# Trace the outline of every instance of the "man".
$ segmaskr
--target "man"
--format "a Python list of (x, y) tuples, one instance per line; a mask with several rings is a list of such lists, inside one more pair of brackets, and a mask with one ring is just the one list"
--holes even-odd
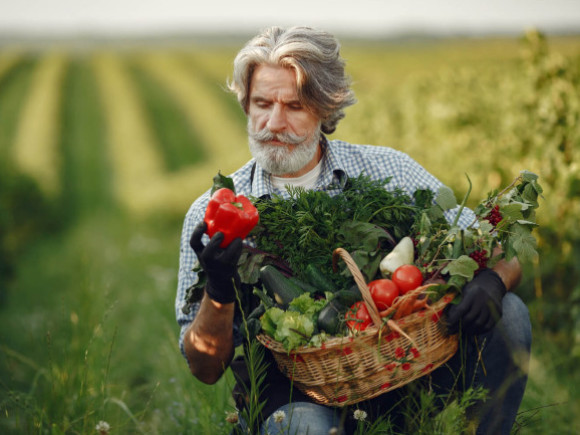
[[(238, 54), (234, 63), (234, 75), (230, 84), (248, 118), (249, 147), (254, 158), (232, 175), (237, 193), (255, 197), (266, 197), (274, 193), (285, 196), (285, 185), (324, 190), (337, 195), (348, 178), (364, 173), (375, 179), (391, 178), (385, 189), (400, 187), (411, 195), (416, 189), (428, 188), (436, 192), (442, 183), (405, 154), (386, 147), (352, 145), (341, 141), (328, 141), (324, 135), (334, 132), (347, 107), (355, 103), (336, 39), (323, 31), (301, 27), (285, 29), (275, 27), (266, 30), (250, 41)], [(527, 308), (517, 296), (507, 291), (515, 287), (520, 279), (520, 264), (515, 259), (482, 271), (464, 290), (463, 302), (449, 309), (447, 316), (451, 331), (461, 328), (467, 338), (463, 361), (459, 354), (450, 359), (449, 367), (436, 370), (431, 377), (433, 387), (443, 392), (454, 388), (457, 373), (463, 366), (469, 383), (458, 388), (480, 385), (489, 390), (491, 399), (477, 410), (482, 422), (479, 428), (480, 433), (509, 433), (523, 395), (526, 379), (513, 359), (514, 353), (525, 363), (529, 357), (531, 330)], [(224, 249), (218, 248), (223, 236), (219, 233), (208, 241), (202, 219), (210, 196), (207, 192), (193, 203), (186, 217), (182, 234), (178, 292), (176, 302), (177, 319), (181, 326), (180, 345), (192, 373), (204, 383), (214, 384), (231, 364), (235, 348), (241, 344), (240, 316), (236, 309), (236, 288), (240, 288), (236, 265), (242, 249), (242, 241), (238, 239)], [(291, 390), (289, 381), (271, 364), (268, 372), (263, 431), (275, 429), (271, 416), (276, 410), (293, 411), (288, 432), (321, 434), (339, 426), (339, 411), (313, 403), (296, 389)], [(204, 297), (187, 316), (181, 312), (186, 289), (198, 279), (192, 270), (197, 260), (207, 275)], [(359, 405), (376, 414), (389, 412), (398, 395), (390, 393)], [(473, 214), (466, 210), (458, 220), (465, 227), (473, 220)], [(243, 378), (244, 368), (237, 359), (231, 367)], [(395, 421), (396, 412), (390, 412)]]

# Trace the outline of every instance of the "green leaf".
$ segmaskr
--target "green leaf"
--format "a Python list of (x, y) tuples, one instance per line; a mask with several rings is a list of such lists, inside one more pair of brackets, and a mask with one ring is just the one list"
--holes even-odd
[(414, 192), (413, 196), (415, 204), (419, 209), (427, 209), (432, 205), (434, 193), (429, 189), (418, 189)]
[(523, 182), (535, 182), (539, 178), (537, 174), (534, 173), (527, 170), (524, 170), (520, 172), (520, 174)]
[(487, 221), (487, 220), (484, 219), (479, 221), (479, 228), (482, 233), (490, 233), (494, 230), (494, 226)]
[(539, 195), (538, 188), (537, 190), (538, 185), (534, 183), (530, 183), (525, 186), (522, 192), (522, 198), (527, 201), (533, 203), (537, 204), (537, 199)]
[(444, 217), (443, 210), (438, 206), (434, 205), (428, 209), (426, 214), (432, 222), (436, 222), (441, 220), (445, 218)]
[[(447, 281), (447, 285), (452, 288), (456, 288), (460, 291), (468, 281), (469, 280), (465, 277), (460, 275), (452, 275)], [(458, 303), (459, 300), (456, 296), (453, 303)]]
[(432, 224), (431, 225), (431, 220), (427, 213), (422, 213), (421, 216), (420, 221), (420, 225), (419, 230), (421, 234), (426, 234), (430, 232)]
[(453, 260), (444, 268), (442, 272), (450, 274), (452, 276), (457, 275), (461, 276), (470, 280), (473, 278), (474, 273), (479, 267), (476, 261), (466, 255), (463, 255), (458, 258)]
[(357, 246), (366, 251), (375, 251), (377, 248), (380, 241), (384, 239), (387, 239), (393, 242), (392, 237), (382, 228), (374, 224), (365, 222), (347, 221), (341, 225), (341, 227), (338, 233), (342, 240), (349, 245)]
[(515, 221), (523, 218), (522, 209), (522, 203), (516, 202), (500, 207), (500, 211), (503, 219), (508, 220)]
[(268, 309), (260, 319), (264, 332), (272, 337), (274, 337), (277, 329), (277, 325), (280, 321), (283, 315), (284, 315), (284, 311), (277, 307), (272, 307)]
[[(381, 257), (376, 253), (378, 252), (375, 248), (375, 251), (371, 252), (361, 250), (357, 250), (350, 253), (351, 256), (357, 265), (367, 281), (373, 280), (377, 273), (380, 265)], [(352, 274), (345, 268), (343, 274), (348, 277), (352, 277)]]
[(526, 227), (515, 224), (513, 227), (514, 232), (510, 235), (509, 239), (513, 249), (517, 254), (518, 259), (523, 262), (530, 261), (534, 259), (538, 255), (536, 249), (537, 243), (535, 238)]
[(229, 177), (225, 176), (223, 176), (218, 170), (218, 174), (213, 178), (213, 185), (211, 190), (211, 194), (214, 194), (213, 193), (221, 188), (227, 188), (231, 190), (235, 193), (235, 189), (233, 179)]
[(457, 206), (457, 202), (456, 198), (452, 189), (446, 186), (441, 186), (438, 191), (438, 194), (435, 201), (443, 210), (449, 210), (454, 208)]
[(316, 316), (326, 303), (326, 299), (313, 299), (309, 293), (304, 293), (291, 301), (289, 305), (289, 309), (311, 317)]
[(257, 282), (259, 278), (259, 273), (260, 269), (264, 262), (266, 255), (259, 253), (255, 254), (248, 251), (243, 251), (238, 262), (238, 271), (242, 282), (247, 283), (253, 284)]

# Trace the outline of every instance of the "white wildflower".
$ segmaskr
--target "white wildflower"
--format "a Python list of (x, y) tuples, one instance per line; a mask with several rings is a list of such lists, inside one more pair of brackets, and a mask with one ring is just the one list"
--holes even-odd
[(99, 421), (96, 426), (95, 428), (100, 435), (106, 435), (109, 433), (110, 429), (110, 425), (105, 421)]
[(359, 421), (363, 421), (366, 420), (367, 416), (367, 413), (363, 410), (358, 409), (354, 411), (354, 418)]
[(226, 411), (226, 421), (231, 424), (235, 424), (238, 423), (239, 418), (237, 412), (230, 412)]
[(286, 416), (286, 414), (284, 411), (280, 410), (277, 411), (273, 413), (273, 418), (275, 423), (282, 423), (284, 420)]

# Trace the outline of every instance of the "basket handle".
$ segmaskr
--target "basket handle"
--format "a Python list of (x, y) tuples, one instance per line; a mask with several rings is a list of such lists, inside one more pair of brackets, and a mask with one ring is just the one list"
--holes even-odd
[(333, 253), (332, 262), (333, 260), (333, 268), (336, 272), (337, 268), (338, 257), (342, 258), (353, 277), (360, 291), (368, 310), (370, 316), (374, 324), (378, 329), (382, 326), (382, 321), (377, 307), (372, 298), (367, 284), (360, 270), (351, 256), (344, 248), (336, 248)]

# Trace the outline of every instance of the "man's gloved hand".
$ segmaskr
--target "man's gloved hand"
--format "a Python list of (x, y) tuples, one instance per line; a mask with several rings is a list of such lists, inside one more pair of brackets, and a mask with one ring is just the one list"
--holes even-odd
[(237, 264), (242, 251), (242, 240), (239, 238), (234, 239), (227, 247), (222, 249), (219, 246), (224, 237), (224, 233), (218, 232), (212, 237), (205, 247), (202, 242), (202, 237), (206, 230), (207, 226), (205, 222), (201, 222), (193, 231), (190, 241), (190, 245), (196, 254), (201, 265), (207, 276), (207, 282), (205, 288), (207, 295), (216, 302), (223, 303), (230, 303), (236, 301), (236, 288), (240, 288), (240, 279), (237, 269)]
[(446, 311), (447, 317), (448, 329), (450, 333), (458, 333), (460, 323), (464, 332), (471, 335), (479, 335), (490, 331), (501, 317), (502, 313), (502, 300), (506, 292), (506, 288), (501, 278), (496, 272), (491, 269), (486, 268), (479, 272), (472, 281), (465, 286), (462, 292), (463, 297), (459, 304), (455, 305), (449, 305)]

